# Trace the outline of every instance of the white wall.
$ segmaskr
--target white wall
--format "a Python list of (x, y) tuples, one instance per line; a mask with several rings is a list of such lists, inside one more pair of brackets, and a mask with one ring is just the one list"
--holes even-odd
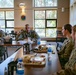
[[(15, 15), (15, 29), (17, 29), (21, 28), (19, 29), (24, 28), (24, 25), (28, 23), (30, 25), (33, 27), (34, 24), (33, 23), (34, 18), (33, 17), (33, 10), (34, 8), (32, 6), (32, 0), (14, 0), (15, 2), (15, 8), (14, 9), (15, 13), (14, 17)], [(57, 28), (60, 29), (61, 29), (64, 24), (69, 23), (69, 0), (63, 0), (65, 1), (61, 0), (58, 0), (58, 11), (57, 24)], [(19, 3), (23, 3), (22, 2), (26, 4), (26, 10), (25, 8), (26, 12), (26, 20), (22, 21), (21, 18), (21, 10), (19, 6)], [(65, 11), (63, 12), (61, 12), (61, 8), (64, 7), (65, 9)]]
[[(14, 16), (15, 20), (15, 27), (24, 27), (24, 25), (28, 23), (28, 24), (32, 26), (33, 24), (33, 17), (32, 13), (33, 15), (32, 4), (32, 0), (14, 0), (15, 2), (15, 9), (14, 7), (15, 12)], [(21, 20), (21, 10), (19, 6), (19, 3), (25, 3), (26, 7), (25, 9), (26, 11), (26, 20)]]

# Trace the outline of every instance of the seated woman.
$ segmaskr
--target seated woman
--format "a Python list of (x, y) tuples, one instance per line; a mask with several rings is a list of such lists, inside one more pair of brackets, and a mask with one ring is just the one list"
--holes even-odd
[(62, 67), (63, 69), (65, 64), (69, 59), (69, 57), (73, 48), (74, 44), (74, 43), (71, 36), (72, 26), (69, 24), (67, 24), (63, 26), (62, 29), (62, 31), (63, 35), (68, 39), (65, 39), (61, 48), (58, 53), (60, 61)]
[(65, 65), (65, 69), (60, 71), (60, 72), (57, 73), (57, 75), (76, 75), (76, 24), (74, 27), (73, 25), (72, 33), (72, 37), (75, 42), (75, 44), (74, 48), (71, 53), (69, 60)]

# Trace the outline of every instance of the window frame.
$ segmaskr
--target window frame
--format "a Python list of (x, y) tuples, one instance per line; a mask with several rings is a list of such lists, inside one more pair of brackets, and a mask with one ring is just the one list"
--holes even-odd
[(4, 19), (0, 19), (0, 20), (4, 20), (5, 22), (5, 28), (0, 28), (6, 32), (8, 28), (9, 29), (14, 29), (14, 27), (8, 27), (7, 25), (7, 21), (14, 21), (14, 19), (6, 19), (6, 12), (9, 11), (15, 11), (11, 9), (9, 10), (5, 10), (7, 9), (1, 11), (5, 12), (4, 13)]
[[(56, 28), (57, 26), (57, 19), (45, 19), (45, 28)], [(56, 26), (54, 27), (47, 27), (47, 20), (52, 20), (56, 21)]]
[(13, 27), (8, 27), (7, 25), (7, 21), (14, 21), (14, 19), (5, 19), (5, 28), (15, 28)]
[[(52, 9), (54, 8), (50, 9), (44, 9), (40, 10), (42, 9), (34, 10), (34, 30), (37, 29), (44, 29), (45, 31), (45, 37), (47, 38), (52, 38), (50, 37), (46, 37), (47, 36), (46, 33), (47, 28), (48, 29), (57, 28), (57, 18), (55, 19), (46, 19), (46, 11), (50, 10), (48, 11), (52, 10), (56, 10), (57, 12), (57, 9)], [(35, 11), (45, 11), (45, 19), (35, 19)], [(35, 20), (45, 20), (45, 28), (39, 28), (35, 27)], [(47, 20), (55, 20), (56, 22), (56, 26), (54, 27), (47, 27)], [(44, 38), (44, 37), (40, 37), (43, 38)], [(57, 14), (57, 13), (56, 12), (56, 14)]]
[(37, 8), (51, 8), (49, 7), (54, 8), (56, 8), (58, 5), (58, 0), (57, 1), (57, 6), (50, 6), (38, 7), (35, 6), (35, 1), (37, 0), (33, 0), (34, 3), (33, 4), (34, 7)]
[(12, 9), (13, 8), (14, 10), (14, 0), (13, 1), (13, 6), (11, 7), (7, 6), (3, 7), (0, 7), (0, 9)]

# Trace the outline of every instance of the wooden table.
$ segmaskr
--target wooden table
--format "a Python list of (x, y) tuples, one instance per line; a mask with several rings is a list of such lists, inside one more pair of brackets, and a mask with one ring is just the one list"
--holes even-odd
[(14, 60), (18, 59), (16, 58), (20, 56), (20, 58), (23, 54), (23, 47), (21, 47), (18, 51), (13, 54), (0, 64), (0, 75), (4, 75), (4, 71), (5, 67), (8, 67), (8, 63), (11, 62), (12, 58)]
[[(53, 45), (51, 45), (53, 51), (54, 49), (55, 53), (56, 54), (51, 54), (50, 56), (50, 60), (51, 60), (49, 63), (48, 59), (48, 55), (46, 54), (45, 53), (46, 57), (46, 63), (45, 67), (41, 68), (32, 67), (28, 66), (27, 68), (25, 65), (25, 74), (23, 75), (51, 75), (56, 72), (60, 70), (61, 69), (58, 57), (56, 50), (56, 47)], [(0, 64), (0, 75), (4, 75), (4, 69), (7, 65), (9, 62), (11, 58), (15, 58), (16, 59), (20, 57), (23, 57), (23, 48), (20, 49), (15, 53), (11, 56), (7, 58), (4, 62)]]
[(20, 43), (16, 41), (12, 41), (12, 44), (3, 44), (5, 43), (0, 44), (0, 46), (4, 46), (6, 49), (6, 54), (8, 58), (8, 47), (13, 46), (20, 46), (16, 51), (22, 46), (24, 45), (22, 44), (20, 44)]
[[(60, 70), (61, 69), (59, 60), (56, 50), (56, 46), (52, 45), (51, 46), (52, 50), (56, 53), (54, 54), (51, 53), (48, 61), (48, 55), (49, 54), (45, 53), (46, 59), (46, 63), (45, 67), (36, 67), (38, 68), (34, 67), (27, 66), (29, 67), (25, 66), (25, 74), (23, 75), (51, 75), (56, 72)], [(50, 61), (49, 62), (49, 60), (50, 60)]]

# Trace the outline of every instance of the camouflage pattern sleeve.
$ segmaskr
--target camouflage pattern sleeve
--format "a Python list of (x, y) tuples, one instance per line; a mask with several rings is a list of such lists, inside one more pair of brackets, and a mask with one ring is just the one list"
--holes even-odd
[(63, 43), (63, 44), (59, 52), (58, 53), (59, 55), (63, 54), (67, 43), (67, 38)]
[(64, 69), (66, 70), (61, 70), (56, 74), (59, 75), (73, 75), (71, 71), (71, 69)]
[(72, 50), (73, 50), (74, 44), (71, 40), (70, 42), (68, 42), (65, 48), (65, 52), (60, 56), (64, 58), (69, 58)]
[(19, 40), (23, 40), (24, 38), (22, 33), (19, 33), (16, 37), (17, 42)]
[(60, 70), (60, 72), (56, 74), (59, 75), (76, 75), (76, 48), (74, 48), (71, 53), (69, 60), (65, 65), (65, 69), (64, 70)]
[(4, 37), (5, 36), (5, 32), (2, 30), (0, 30), (0, 37)]
[[(62, 46), (65, 48), (62, 49), (60, 53), (61, 55), (60, 57), (63, 58), (68, 58), (69, 59), (72, 49), (73, 51), (74, 43), (72, 39), (70, 39), (63, 44), (66, 44)], [(63, 53), (61, 53), (61, 52), (62, 52)]]
[(76, 70), (76, 47), (73, 51), (72, 49), (72, 52), (70, 56), (69, 60), (65, 65), (65, 69), (69, 68), (73, 70)]
[(34, 31), (34, 38), (37, 39), (39, 38), (39, 34), (38, 36), (37, 32)]

